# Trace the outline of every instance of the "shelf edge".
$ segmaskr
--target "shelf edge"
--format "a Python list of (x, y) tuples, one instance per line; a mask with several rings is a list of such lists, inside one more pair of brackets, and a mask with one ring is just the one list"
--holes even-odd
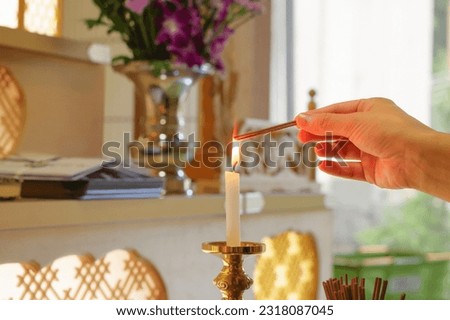
[(45, 36), (21, 30), (8, 28), (4, 27), (0, 27), (0, 47), (4, 47), (32, 52), (42, 54), (54, 56), (67, 59), (78, 60), (91, 63), (100, 64), (109, 64), (111, 60), (111, 55), (109, 46), (103, 44), (84, 42), (69, 39)]

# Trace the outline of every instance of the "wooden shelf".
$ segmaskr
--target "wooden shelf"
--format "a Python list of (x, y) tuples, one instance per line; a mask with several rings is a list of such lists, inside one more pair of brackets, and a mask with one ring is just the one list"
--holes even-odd
[[(99, 157), (103, 142), (103, 132), (105, 93), (104, 89), (105, 77), (105, 66), (95, 62), (103, 54), (96, 54), (104, 49), (108, 52), (108, 47), (89, 43), (34, 34), (25, 31), (0, 27), (0, 64), (8, 69), (20, 85), (25, 97), (26, 107), (26, 119), (22, 137), (16, 152), (26, 152), (47, 153), (62, 156), (68, 156)], [(66, 137), (70, 137), (70, 141)]]
[[(200, 216), (224, 215), (224, 195), (202, 195), (189, 198), (181, 196), (172, 196), (159, 199), (117, 200), (20, 200), (2, 203), (0, 230), (6, 230), (77, 225), (89, 225), (103, 223), (113, 223), (154, 219), (186, 218)], [(325, 209), (322, 195), (275, 194), (265, 195), (251, 193), (242, 195), (243, 214), (260, 213), (272, 213), (312, 211)]]
[(42, 54), (54, 56), (61, 58), (70, 59), (93, 63), (109, 63), (111, 59), (109, 47), (101, 44), (77, 41), (69, 39), (45, 36), (21, 30), (2, 27), (0, 27), (0, 47), (5, 47), (27, 51)]

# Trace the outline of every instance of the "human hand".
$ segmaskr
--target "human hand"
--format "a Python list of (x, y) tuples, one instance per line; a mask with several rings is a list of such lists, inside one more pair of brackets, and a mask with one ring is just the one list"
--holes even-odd
[[(299, 138), (302, 142), (318, 141), (315, 149), (317, 156), (322, 157), (349, 160), (358, 160), (353, 162), (324, 160), (319, 164), (319, 169), (332, 175), (366, 181), (384, 188), (417, 188), (420, 178), (417, 172), (417, 166), (415, 162), (422, 153), (420, 149), (422, 145), (428, 143), (430, 138), (436, 132), (407, 114), (391, 101), (382, 97), (344, 102), (300, 114), (296, 119), (297, 125), (300, 129)], [(338, 136), (346, 139), (332, 142), (323, 142), (330, 139), (329, 134), (335, 137)]]

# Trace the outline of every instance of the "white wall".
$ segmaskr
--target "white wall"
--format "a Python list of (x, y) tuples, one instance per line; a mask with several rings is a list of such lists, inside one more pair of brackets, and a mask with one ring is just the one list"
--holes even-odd
[[(134, 101), (133, 86), (131, 82), (122, 75), (115, 72), (107, 66), (105, 78), (105, 95), (104, 124), (103, 141), (123, 141), (123, 132), (133, 132), (134, 114)], [(70, 0), (68, 1), (63, 1), (63, 21), (62, 36), (67, 38), (108, 44), (111, 49), (112, 56), (127, 53), (126, 47), (117, 35), (107, 36), (105, 28), (96, 28), (89, 30), (84, 23), (84, 19), (96, 19), (100, 11), (94, 5), (91, 0)]]

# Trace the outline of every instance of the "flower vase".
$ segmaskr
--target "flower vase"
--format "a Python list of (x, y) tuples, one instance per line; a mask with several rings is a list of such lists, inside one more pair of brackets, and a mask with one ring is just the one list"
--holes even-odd
[(207, 65), (197, 69), (185, 67), (176, 68), (166, 72), (161, 72), (157, 76), (147, 61), (136, 61), (124, 65), (114, 66), (115, 71), (125, 74), (135, 85), (135, 139), (129, 147), (134, 160), (140, 165), (150, 169), (151, 175), (165, 178), (164, 194), (178, 194), (193, 195), (191, 179), (185, 174), (185, 169), (194, 156), (194, 130), (187, 128), (185, 118), (189, 107), (187, 98), (193, 86), (200, 76), (211, 72), (211, 68)]

